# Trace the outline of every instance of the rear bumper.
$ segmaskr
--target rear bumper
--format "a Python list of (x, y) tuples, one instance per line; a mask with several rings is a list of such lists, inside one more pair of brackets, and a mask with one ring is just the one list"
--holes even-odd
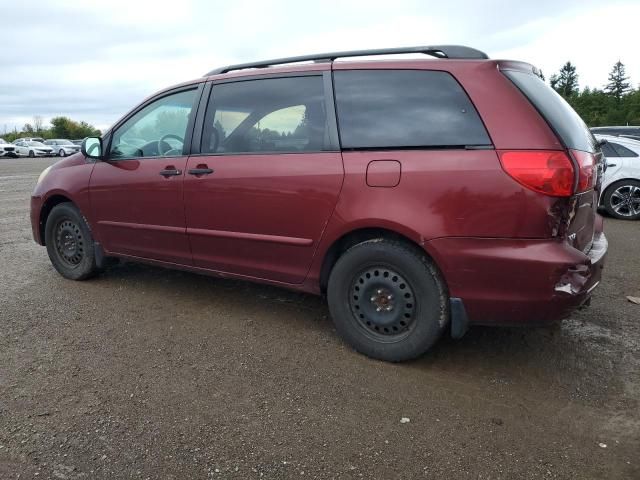
[(436, 239), (429, 243), (443, 272), (450, 291), (450, 296), (461, 300), (470, 324), (495, 325), (544, 325), (560, 320), (588, 301), (593, 291), (599, 284), (608, 246), (607, 238), (602, 231), (597, 231), (590, 251), (586, 254), (559, 240), (530, 240), (451, 238)]

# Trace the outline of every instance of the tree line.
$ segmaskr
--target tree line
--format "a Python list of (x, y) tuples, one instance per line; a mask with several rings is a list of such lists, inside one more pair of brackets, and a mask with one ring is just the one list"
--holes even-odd
[(562, 66), (559, 72), (552, 75), (549, 80), (550, 86), (564, 98), (576, 111), (590, 127), (609, 125), (640, 125), (640, 88), (633, 89), (630, 80), (626, 73), (624, 64), (619, 60), (612, 68), (608, 77), (608, 83), (601, 88), (589, 88), (579, 89), (578, 73), (574, 65), (569, 61)]
[(34, 115), (32, 123), (26, 123), (20, 131), (16, 128), (12, 131), (6, 131), (0, 135), (5, 141), (10, 142), (18, 138), (27, 137), (40, 137), (46, 139), (82, 139), (89, 136), (98, 136), (101, 134), (100, 130), (83, 121), (78, 122), (63, 116), (53, 117), (50, 122), (50, 126), (44, 126), (42, 117)]

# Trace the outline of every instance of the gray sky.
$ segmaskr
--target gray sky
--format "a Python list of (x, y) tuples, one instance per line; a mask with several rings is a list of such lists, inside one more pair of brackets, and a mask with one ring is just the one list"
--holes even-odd
[(3, 21), (0, 33), (0, 132), (31, 121), (34, 115), (42, 116), (45, 122), (60, 114), (91, 123), (104, 130), (146, 96), (163, 87), (199, 76), (218, 65), (333, 50), (455, 43), (480, 48), (494, 58), (507, 58), (527, 61), (541, 68), (547, 78), (569, 59), (577, 66), (580, 86), (602, 87), (613, 64), (619, 59), (625, 64), (634, 86), (640, 84), (640, 59), (637, 36), (640, 0), (612, 1), (573, 0), (501, 1), (496, 0), (350, 1), (231, 0), (223, 2), (200, 0), (163, 1), (123, 0), (40, 0), (3, 3), (0, 9)]

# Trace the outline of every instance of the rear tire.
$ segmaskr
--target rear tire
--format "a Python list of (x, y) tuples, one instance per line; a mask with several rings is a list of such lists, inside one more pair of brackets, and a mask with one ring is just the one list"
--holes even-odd
[(394, 362), (409, 360), (424, 354), (438, 340), (449, 321), (449, 304), (446, 288), (433, 262), (416, 248), (401, 242), (383, 239), (376, 239), (363, 242), (352, 247), (339, 258), (330, 274), (327, 293), (330, 312), (337, 331), (354, 349), (372, 358)]
[(30, 158), (34, 158), (35, 156), (34, 152), (33, 151), (29, 151), (28, 157), (29, 156)]
[(49, 257), (55, 269), (65, 278), (73, 280), (83, 280), (89, 278), (98, 272), (95, 259), (94, 242), (89, 227), (78, 209), (72, 203), (61, 203), (54, 207), (47, 218), (45, 229), (45, 241)]
[(66, 153), (64, 149), (60, 149), (58, 153), (59, 156), (61, 157), (65, 157), (66, 155)]
[(640, 181), (631, 179), (627, 179), (616, 182), (609, 186), (605, 193), (603, 201), (604, 206), (608, 214), (617, 219), (632, 220), (636, 220), (640, 219)]

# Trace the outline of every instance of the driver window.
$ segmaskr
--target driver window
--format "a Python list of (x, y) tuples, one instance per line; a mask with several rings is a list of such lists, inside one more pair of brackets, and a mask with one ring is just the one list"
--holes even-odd
[(187, 127), (197, 89), (193, 89), (163, 97), (145, 107), (130, 118), (114, 132), (109, 153), (109, 158), (136, 158), (182, 156)]

